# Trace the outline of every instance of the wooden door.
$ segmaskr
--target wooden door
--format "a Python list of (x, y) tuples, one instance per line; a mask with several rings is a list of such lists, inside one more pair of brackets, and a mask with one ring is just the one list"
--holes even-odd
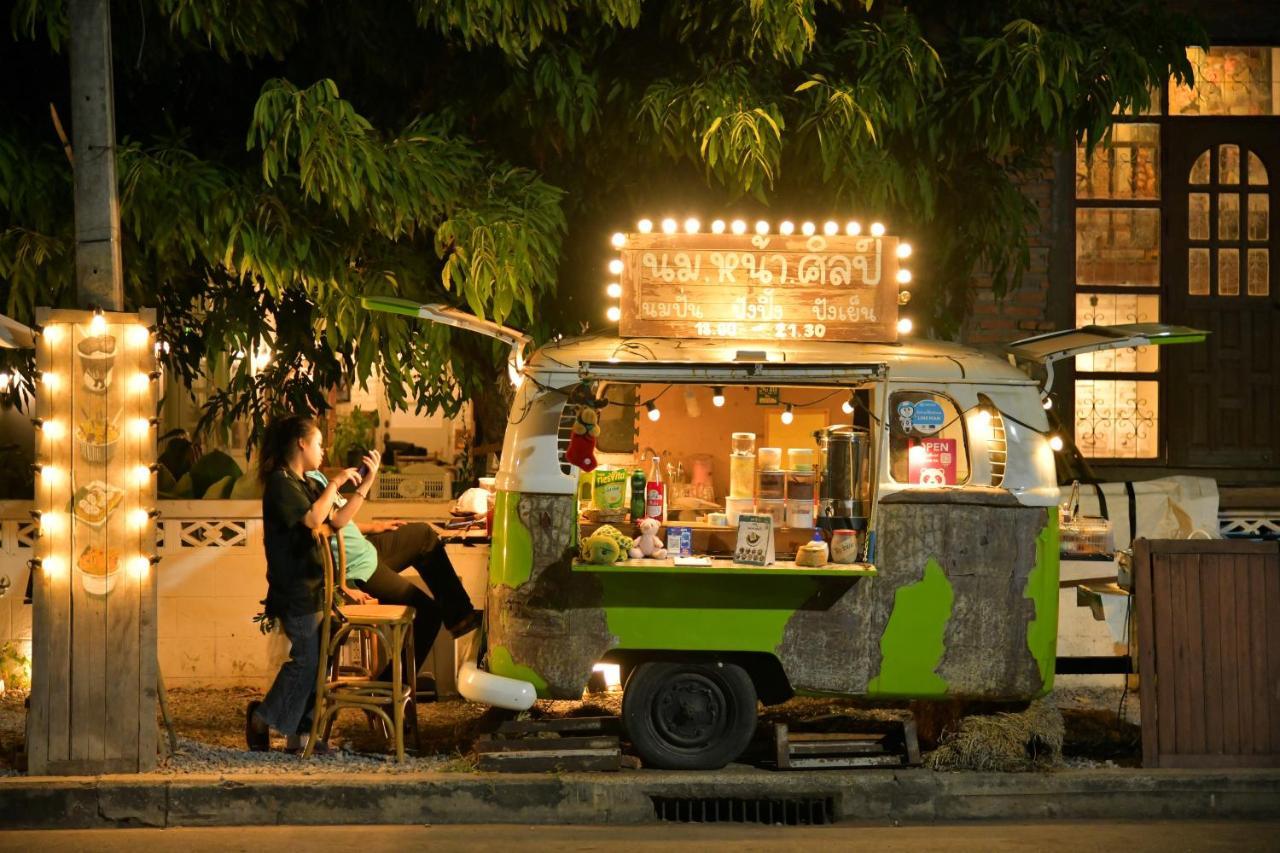
[(1170, 463), (1190, 467), (1273, 467), (1280, 459), (1280, 232), (1280, 118), (1185, 118), (1169, 123), (1163, 184), (1166, 203), (1163, 287), (1168, 297), (1165, 321), (1211, 331), (1207, 344), (1166, 349), (1166, 420)]

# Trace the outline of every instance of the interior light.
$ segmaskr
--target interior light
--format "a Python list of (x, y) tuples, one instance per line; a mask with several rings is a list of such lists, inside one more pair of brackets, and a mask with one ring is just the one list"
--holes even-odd
[(1049, 447), (1055, 452), (1063, 451), (1064, 445), (1063, 439), (1057, 435), (1052, 435), (1049, 439)]
[(593, 672), (597, 672), (602, 673), (606, 686), (610, 690), (617, 690), (621, 688), (620, 665), (616, 664), (598, 663), (593, 666)]
[(858, 236), (861, 232), (861, 226), (859, 222), (855, 221), (850, 221), (846, 224), (845, 231), (846, 235), (851, 236)]
[(883, 236), (885, 232), (885, 227), (883, 223), (877, 222), (873, 222), (870, 227), (870, 232), (872, 236), (877, 237)]
[(641, 219), (637, 224), (637, 228), (640, 233), (647, 234), (651, 233), (653, 229), (653, 224), (651, 220), (647, 219)]
[(907, 317), (901, 317), (897, 323), (897, 331), (902, 335), (910, 334), (913, 328), (913, 323), (911, 319)]
[(801, 231), (804, 236), (812, 236), (816, 230), (815, 223), (806, 221), (801, 225)]
[(726, 223), (720, 219), (715, 219), (711, 225), (711, 229), (714, 234), (721, 234), (725, 231)]
[(784, 236), (790, 236), (794, 231), (795, 227), (792, 222), (784, 220), (779, 226), (779, 233)]
[(695, 234), (699, 231), (701, 224), (698, 219), (691, 217), (685, 220), (684, 227), (685, 232), (691, 234)]
[(1047, 410), (1051, 410), (1054, 404), (1052, 398), (1046, 395), (1042, 401), (1042, 405), (1043, 409)]
[(792, 404), (786, 404), (783, 412), (781, 415), (781, 422), (785, 425), (790, 425), (794, 420), (794, 416)]
[(657, 407), (654, 401), (649, 401), (645, 403), (649, 420), (654, 422), (658, 421), (661, 416), (661, 412)]
[(678, 224), (676, 220), (668, 217), (663, 220), (661, 225), (663, 233), (668, 234), (674, 234), (678, 229)]
[(741, 220), (734, 220), (731, 226), (731, 229), (734, 234), (740, 235), (745, 233), (747, 226), (745, 221)]
[(969, 429), (972, 438), (990, 442), (993, 436), (992, 419), (991, 412), (983, 408), (975, 412), (969, 419)]
[(607, 285), (606, 292), (609, 298), (616, 299), (620, 298), (622, 294), (622, 289), (620, 284), (616, 282), (613, 282)]
[(621, 314), (620, 307), (616, 306), (610, 306), (607, 310), (606, 315), (609, 322), (614, 323), (619, 322)]
[(824, 234), (828, 236), (835, 236), (839, 230), (838, 224), (834, 221), (828, 221), (824, 223), (823, 230)]
[(724, 390), (722, 386), (714, 386), (712, 400), (714, 406), (718, 408), (723, 407), (725, 403)]
[(898, 283), (905, 285), (910, 283), (913, 277), (911, 271), (906, 269), (899, 269), (896, 275)]
[(852, 415), (855, 409), (854, 402), (854, 398), (851, 396), (848, 400), (844, 401), (841, 406), (842, 411), (847, 415)]
[(621, 259), (615, 258), (609, 262), (608, 267), (610, 274), (615, 275), (620, 275), (623, 271), (624, 265)]
[(626, 243), (626, 235), (620, 232), (612, 234), (611, 241), (612, 246), (616, 248), (622, 248)]
[(909, 448), (908, 457), (909, 464), (919, 466), (927, 461), (927, 453), (925, 449), (922, 445), (914, 445)]
[(898, 257), (904, 259), (909, 257), (912, 255), (913, 249), (912, 244), (905, 242), (901, 242), (897, 247), (896, 252)]
[(770, 229), (768, 221), (760, 220), (755, 223), (755, 230), (757, 234), (763, 236), (768, 234)]

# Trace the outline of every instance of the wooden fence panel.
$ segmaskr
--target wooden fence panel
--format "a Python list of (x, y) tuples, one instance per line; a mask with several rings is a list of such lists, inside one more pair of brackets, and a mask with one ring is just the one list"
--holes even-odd
[(1144, 764), (1149, 767), (1211, 767), (1280, 766), (1280, 543), (1221, 540), (1138, 540), (1134, 550), (1134, 591), (1138, 623), (1140, 683)]

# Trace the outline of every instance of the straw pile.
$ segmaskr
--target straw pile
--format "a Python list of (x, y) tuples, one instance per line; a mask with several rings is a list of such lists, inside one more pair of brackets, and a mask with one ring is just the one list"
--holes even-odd
[(1044, 770), (1061, 765), (1064, 736), (1063, 716), (1055, 704), (1040, 699), (1031, 703), (1025, 711), (1015, 713), (1005, 712), (967, 716), (961, 719), (957, 729), (945, 731), (940, 739), (938, 748), (925, 758), (925, 766), (935, 770), (1018, 771)]

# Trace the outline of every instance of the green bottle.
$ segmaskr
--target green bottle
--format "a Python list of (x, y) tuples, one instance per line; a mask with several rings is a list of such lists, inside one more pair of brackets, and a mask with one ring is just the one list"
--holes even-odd
[(645, 495), (647, 482), (642, 468), (637, 468), (631, 475), (630, 484), (631, 488), (630, 509), (632, 522), (637, 523), (645, 517), (646, 499)]

